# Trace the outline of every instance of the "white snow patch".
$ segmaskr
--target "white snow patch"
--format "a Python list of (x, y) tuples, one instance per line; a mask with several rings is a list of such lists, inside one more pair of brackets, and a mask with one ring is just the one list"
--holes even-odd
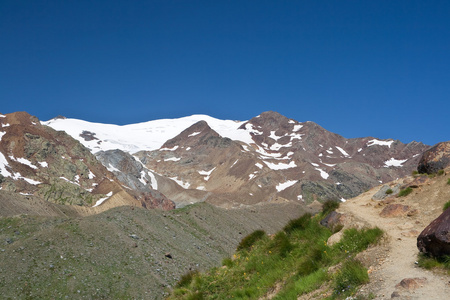
[(79, 183), (80, 176), (79, 175), (75, 175), (74, 179), (75, 181), (75, 182)]
[(199, 190), (204, 191), (206, 191), (206, 190), (205, 186), (199, 186), (195, 189)]
[[(108, 171), (113, 172), (119, 172), (121, 171), (110, 164), (108, 164), (107, 169)], [(91, 178), (91, 173), (93, 172), (90, 172), (89, 177), (91, 180), (90, 176)]]
[(211, 174), (215, 169), (217, 167), (214, 167), (214, 168), (208, 171), (198, 171), (199, 174), (206, 177), (203, 179), (206, 181), (210, 180), (209, 179)]
[(341, 198), (340, 201), (342, 202), (346, 202), (347, 200), (343, 198)]
[(4, 134), (5, 136), (6, 132), (0, 132), (0, 142), (3, 136)]
[(322, 163), (325, 165), (331, 167), (333, 167), (337, 164), (332, 164)]
[(327, 150), (326, 151), (327, 153), (332, 154), (333, 154), (333, 151)]
[(295, 180), (290, 180), (288, 181), (287, 181), (283, 183), (279, 183), (276, 187), (277, 191), (280, 192), (292, 186), (296, 183), (298, 182)]
[(293, 120), (289, 120), (288, 123), (293, 124), (297, 123)]
[(9, 127), (11, 125), (7, 123), (6, 124), (2, 124), (2, 127)]
[(253, 179), (256, 175), (255, 173), (251, 173), (253, 174), (249, 174), (249, 180)]
[(292, 138), (290, 139), (297, 139), (301, 140), (303, 135), (305, 134), (292, 133), (288, 135)]
[(270, 169), (275, 170), (279, 170), (292, 168), (297, 167), (295, 161), (291, 161), (291, 162), (287, 164), (285, 163), (276, 163), (276, 164), (271, 162), (265, 161), (263, 161)]
[(145, 186), (147, 183), (145, 179), (146, 174), (145, 171), (141, 171), (140, 175), (141, 173), (141, 175), (139, 179), (140, 182)]
[(64, 180), (75, 185), (76, 185), (80, 186), (81, 185), (77, 182), (72, 181), (64, 177), (59, 177), (59, 178)]
[(319, 167), (319, 165), (315, 163), (312, 163), (310, 164), (316, 167)]
[(184, 150), (188, 151), (192, 148), (190, 147), (188, 147)]
[(294, 125), (293, 132), (296, 132), (300, 130), (303, 126), (304, 125)]
[(238, 159), (231, 165), (230, 169), (237, 163), (239, 159)]
[(38, 162), (41, 166), (42, 167), (48, 167), (48, 163), (44, 161), (45, 162)]
[(167, 177), (170, 179), (174, 181), (178, 184), (185, 189), (188, 189), (190, 187), (190, 183), (184, 182), (176, 177)]
[(343, 149), (337, 146), (335, 146), (345, 157), (349, 157), (349, 154)]
[(398, 167), (402, 167), (402, 164), (408, 160), (409, 159), (402, 160), (398, 160), (394, 158), (391, 158), (391, 159), (384, 162), (385, 163), (385, 167), (389, 167), (391, 166)]
[(329, 176), (329, 174), (323, 170), (319, 168), (314, 168), (319, 171), (322, 178), (327, 179)]
[(20, 176), (20, 178), (33, 185), (37, 185), (42, 183), (41, 182), (31, 179)]
[(1, 119), (2, 118), (5, 118), (6, 116), (2, 114), (0, 114)]
[(391, 145), (394, 141), (393, 140), (389, 141), (382, 141), (377, 139), (373, 139), (369, 141), (368, 140), (367, 146), (380, 145), (384, 146), (388, 146), (390, 148)]
[(172, 157), (170, 158), (164, 159), (164, 161), (174, 161), (175, 162), (181, 160), (181, 158)]
[(195, 132), (189, 135), (188, 136), (188, 137), (192, 137), (197, 135), (201, 133), (202, 132)]
[(157, 190), (158, 188), (157, 180), (156, 179), (155, 175), (151, 172), (150, 171), (146, 173), (150, 176), (151, 180), (151, 185), (152, 189)]
[(171, 148), (165, 148), (167, 147), (163, 148), (158, 149), (161, 151), (174, 151), (180, 147), (177, 145)]
[(106, 197), (99, 199), (93, 207), (95, 207), (101, 205), (101, 204), (112, 196), (113, 192), (112, 191), (110, 192), (107, 194), (106, 193)]
[(362, 148), (360, 148), (356, 151), (360, 152), (364, 149)]
[(271, 131), (269, 137), (275, 140), (277, 140), (282, 137), (275, 135), (275, 132), (277, 131)]
[(11, 160), (13, 160), (20, 163), (28, 166), (34, 169), (39, 169), (36, 166), (31, 163), (32, 162), (24, 158), (18, 158), (16, 159), (15, 157), (11, 156), (9, 156)]
[(259, 163), (257, 163), (254, 165), (260, 169), (264, 168), (263, 167), (263, 165)]

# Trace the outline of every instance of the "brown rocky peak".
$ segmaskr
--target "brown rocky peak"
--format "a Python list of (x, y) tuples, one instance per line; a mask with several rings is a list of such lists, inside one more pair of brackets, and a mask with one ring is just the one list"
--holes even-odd
[(40, 124), (39, 119), (34, 116), (31, 115), (26, 112), (13, 112), (15, 113), (6, 114), (4, 118), (0, 118), (0, 123), (4, 124), (3, 127), (5, 124), (14, 125), (24, 125), (24, 126)]
[(192, 125), (183, 131), (175, 137), (167, 141), (160, 149), (172, 149), (177, 146), (191, 146), (191, 147), (199, 145), (206, 144), (210, 145), (211, 142), (217, 143), (224, 139), (215, 131), (209, 126), (207, 122), (202, 120)]

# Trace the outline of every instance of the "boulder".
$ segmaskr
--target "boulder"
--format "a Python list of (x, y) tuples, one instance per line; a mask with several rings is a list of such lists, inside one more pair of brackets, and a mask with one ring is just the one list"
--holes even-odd
[(396, 204), (389, 204), (380, 212), (380, 216), (383, 217), (394, 217), (403, 216), (407, 215), (408, 211), (409, 211), (410, 207), (406, 205)]
[(437, 144), (428, 150), (424, 152), (419, 162), (417, 169), (419, 173), (423, 173), (432, 174), (437, 172), (440, 170), (450, 166), (450, 141), (442, 142)]
[(320, 222), (321, 225), (326, 227), (333, 231), (339, 227), (343, 228), (345, 220), (345, 215), (342, 214), (335, 211), (331, 211), (324, 219), (323, 218)]
[(420, 234), (417, 239), (417, 246), (420, 252), (430, 254), (435, 257), (447, 255), (450, 255), (450, 209), (447, 209), (437, 218), (430, 223)]

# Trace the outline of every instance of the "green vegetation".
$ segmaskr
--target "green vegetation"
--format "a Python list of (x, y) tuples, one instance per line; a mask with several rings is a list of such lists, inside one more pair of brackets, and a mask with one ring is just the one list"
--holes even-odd
[(404, 197), (408, 195), (413, 191), (411, 187), (408, 187), (405, 189), (400, 190), (400, 192), (398, 194), (399, 197)]
[(327, 200), (327, 201), (323, 203), (323, 205), (322, 210), (324, 215), (326, 215), (331, 212), (334, 211), (339, 208), (340, 202), (337, 200)]
[(445, 171), (442, 169), (438, 171), (437, 174), (439, 176), (441, 176), (445, 174)]
[(426, 254), (420, 253), (418, 256), (418, 264), (419, 266), (428, 270), (435, 269), (439, 269), (444, 270), (449, 276), (450, 274), (450, 256), (437, 257), (433, 257)]
[(450, 206), (450, 201), (448, 201), (444, 204), (443, 209), (443, 211), (447, 210)]
[(389, 195), (393, 193), (393, 190), (391, 189), (387, 189), (389, 190), (386, 190), (385, 194)]
[(448, 178), (447, 183), (449, 186), (450, 184), (450, 178)]
[(412, 171), (412, 174), (415, 178), (415, 176), (420, 175), (418, 171), (417, 170), (413, 170), (415, 171)]
[(266, 233), (262, 230), (257, 230), (255, 231), (244, 238), (241, 241), (237, 248), (237, 251), (245, 249), (246, 250), (250, 250), (251, 248), (255, 243), (257, 241), (265, 237), (266, 235)]
[[(243, 239), (237, 252), (230, 258), (224, 259), (221, 267), (212, 269), (205, 273), (190, 273), (184, 276), (172, 292), (170, 299), (258, 299), (272, 293), (277, 293), (273, 299), (295, 299), (300, 295), (308, 293), (325, 286), (326, 299), (342, 299), (355, 294), (359, 285), (368, 282), (367, 270), (354, 258), (356, 254), (365, 249), (371, 244), (377, 243), (383, 232), (378, 228), (358, 230), (354, 229), (345, 230), (341, 241), (332, 246), (327, 245), (327, 240), (332, 233), (329, 229), (320, 225), (319, 221), (328, 209), (322, 213), (312, 217), (308, 214), (291, 221), (279, 232), (270, 238), (263, 232), (256, 231)], [(333, 265), (336, 271), (334, 273), (328, 271)]]

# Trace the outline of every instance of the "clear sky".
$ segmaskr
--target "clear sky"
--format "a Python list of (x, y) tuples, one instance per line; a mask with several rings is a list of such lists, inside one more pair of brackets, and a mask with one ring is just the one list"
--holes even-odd
[(450, 139), (450, 1), (344, 1), (229, 0), (189, 1), (154, 0), (138, 1), (29, 0), (0, 0), (0, 113), (25, 111), (45, 121), (59, 115), (101, 123), (128, 124), (164, 118), (172, 118), (203, 113), (221, 119), (247, 120), (264, 111), (273, 110), (299, 121), (312, 121), (347, 138), (369, 136), (398, 139), (403, 142), (420, 141), (430, 145)]

